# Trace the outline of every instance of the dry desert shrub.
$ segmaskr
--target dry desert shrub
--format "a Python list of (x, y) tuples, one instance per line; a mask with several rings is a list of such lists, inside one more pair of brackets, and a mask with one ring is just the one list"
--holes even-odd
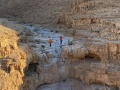
[(19, 41), (23, 43), (26, 43), (28, 41), (28, 37), (27, 36), (24, 36), (20, 37)]

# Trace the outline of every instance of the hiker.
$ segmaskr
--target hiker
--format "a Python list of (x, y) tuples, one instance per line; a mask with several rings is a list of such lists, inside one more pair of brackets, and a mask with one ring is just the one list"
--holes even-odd
[(63, 38), (64, 37), (60, 36), (60, 44), (62, 44)]
[(50, 48), (52, 43), (53, 43), (52, 39), (49, 39), (48, 42), (50, 44)]

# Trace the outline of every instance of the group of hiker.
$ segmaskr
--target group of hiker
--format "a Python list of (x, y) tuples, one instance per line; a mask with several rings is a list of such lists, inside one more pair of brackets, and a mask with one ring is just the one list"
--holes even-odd
[[(51, 39), (49, 39), (48, 42), (50, 44), (50, 48), (52, 46), (53, 40)], [(61, 46), (62, 45), (63, 37), (61, 36), (59, 37), (60, 41)]]

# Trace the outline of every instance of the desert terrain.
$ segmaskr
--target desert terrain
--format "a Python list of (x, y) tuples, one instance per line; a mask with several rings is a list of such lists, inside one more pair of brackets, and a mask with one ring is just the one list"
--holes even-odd
[[(119, 90), (120, 88), (120, 24), (120, 0), (2, 0), (0, 3), (0, 90)], [(49, 39), (53, 39), (52, 40), (51, 48), (48, 42)], [(62, 45), (59, 39), (62, 35), (63, 39)]]

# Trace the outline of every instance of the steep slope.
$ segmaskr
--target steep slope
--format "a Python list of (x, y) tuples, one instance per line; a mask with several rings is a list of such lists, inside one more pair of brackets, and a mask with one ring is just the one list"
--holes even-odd
[[(13, 79), (8, 81), (12, 81), (11, 87), (17, 90), (20, 85), (22, 90), (36, 90), (36, 88), (43, 90), (52, 90), (50, 89), (56, 90), (56, 86), (58, 90), (63, 90), (61, 86), (64, 86), (69, 90), (73, 89), (70, 87), (76, 88), (76, 90), (79, 90), (79, 86), (75, 83), (77, 79), (83, 89), (96, 90), (100, 89), (100, 90), (104, 88), (108, 90), (115, 90), (113, 89), (119, 90), (120, 82), (120, 23), (119, 21), (120, 17), (119, 8), (120, 0), (28, 0), (24, 0), (26, 1), (20, 0), (8, 0), (0, 1), (0, 17), (8, 17), (11, 19), (16, 20), (33, 23), (37, 23), (42, 25), (37, 25), (25, 24), (19, 27), (15, 23), (12, 25), (9, 23), (2, 22), (3, 27), (8, 27), (12, 29), (17, 31), (20, 38), (19, 41), (19, 46), (24, 50), (27, 55), (25, 63), (25, 61), (19, 64), (22, 58), (16, 63), (11, 65), (14, 61), (14, 60), (10, 62), (10, 66), (12, 74), (17, 76), (16, 73), (20, 73), (20, 81), (24, 74), (23, 81), (18, 82)], [(4, 58), (10, 53), (14, 53), (14, 49), (7, 53), (6, 50), (10, 50), (7, 48), (1, 47), (1, 52), (2, 52), (1, 56)], [(59, 45), (59, 35), (64, 37), (63, 41), (63, 45)], [(49, 47), (48, 41), (49, 37), (53, 39), (52, 47)], [(11, 41), (8, 40), (8, 46), (12, 45), (10, 42), (16, 42), (16, 39), (13, 41), (14, 36)], [(41, 24), (51, 24), (51, 27), (47, 26), (45, 27)], [(65, 28), (61, 26), (59, 27), (60, 24), (67, 26)], [(68, 84), (67, 80), (72, 79), (70, 78), (74, 79), (72, 80)], [(58, 33), (63, 30), (64, 35)], [(12, 49), (17, 46), (16, 43), (12, 47)], [(6, 42), (6, 40), (2, 39), (1, 42)], [(19, 55), (16, 51), (14, 56)], [(7, 44), (1, 44), (1, 46), (5, 46)], [(26, 69), (22, 68), (26, 65)], [(4, 73), (0, 74), (4, 77)], [(8, 87), (4, 86), (3, 89), (4, 90), (4, 87), (8, 89)], [(5, 78), (10, 77), (5, 75)], [(91, 86), (92, 87), (86, 86), (86, 84)], [(5, 30), (2, 28), (1, 32)], [(72, 85), (70, 84), (75, 84), (75, 87)], [(5, 32), (1, 35), (6, 36), (4, 34)], [(15, 85), (14, 86), (14, 82), (17, 82)], [(4, 68), (1, 72), (4, 72)], [(5, 82), (4, 78), (2, 82)], [(98, 85), (92, 85), (96, 83)], [(7, 75), (12, 75), (8, 73)], [(22, 82), (24, 84), (21, 86)], [(9, 38), (9, 36), (5, 38)], [(8, 32), (11, 35), (9, 31)], [(23, 65), (23, 67), (20, 66)]]
[[(22, 79), (24, 75), (24, 69), (26, 65), (26, 55), (19, 47), (18, 49), (17, 42), (18, 38), (17, 34), (18, 33), (13, 30), (5, 26), (1, 25), (0, 26), (0, 90), (21, 90), (22, 84), (23, 84), (23, 80)], [(1, 19), (0, 21), (1, 23)]]
[(34, 23), (43, 23), (45, 24), (48, 23), (46, 24), (51, 23), (56, 23), (58, 18), (59, 13), (63, 10), (68, 8), (73, 0), (3, 0), (5, 1), (1, 0), (0, 3), (0, 17), (10, 17), (15, 19), (13, 20), (17, 20), (24, 21)]

